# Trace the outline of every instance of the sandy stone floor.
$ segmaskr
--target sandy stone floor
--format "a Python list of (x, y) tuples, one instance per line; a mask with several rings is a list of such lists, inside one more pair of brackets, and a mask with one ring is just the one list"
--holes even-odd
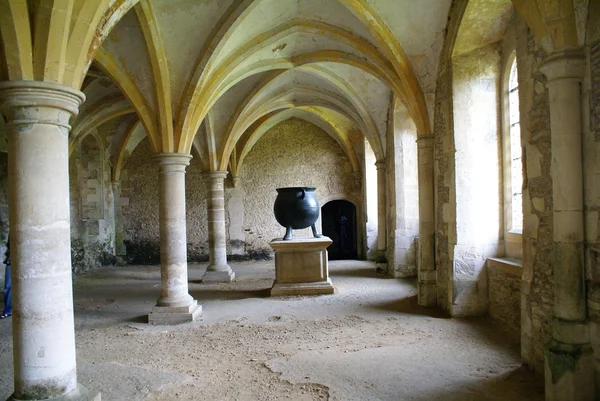
[[(375, 274), (370, 262), (343, 261), (329, 264), (336, 295), (268, 298), (274, 275), (273, 263), (232, 263), (238, 280), (228, 285), (208, 285), (200, 283), (204, 268), (190, 265), (190, 292), (204, 307), (203, 321), (172, 327), (148, 325), (145, 320), (159, 294), (160, 276), (159, 267), (106, 268), (75, 279), (75, 311), (79, 381), (89, 388), (100, 390), (105, 401), (161, 400), (459, 400), (543, 400), (543, 388), (520, 363), (517, 342), (486, 319), (447, 319), (437, 312), (416, 306), (414, 280), (387, 279)], [(13, 369), (12, 364), (11, 321), (0, 321), (0, 400), (6, 399), (12, 392)]]

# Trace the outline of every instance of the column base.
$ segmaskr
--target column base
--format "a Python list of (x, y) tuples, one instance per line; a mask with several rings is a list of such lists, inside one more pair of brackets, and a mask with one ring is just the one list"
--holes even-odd
[[(43, 399), (43, 401), (101, 401), (101, 393), (96, 391), (89, 391), (82, 385), (78, 384), (78, 386), (73, 390), (65, 394), (61, 395), (57, 397), (47, 398)], [(25, 401), (14, 397), (12, 394), (6, 401)], [(42, 401), (42, 399), (39, 400)]]
[(191, 322), (198, 320), (202, 313), (202, 306), (198, 305), (196, 300), (193, 301), (191, 305), (184, 307), (155, 306), (152, 311), (148, 316), (148, 323), (156, 325), (173, 325)]
[(333, 294), (335, 290), (330, 278), (325, 281), (304, 283), (296, 283), (274, 284), (270, 292), (270, 296), (287, 296), (310, 295), (314, 295)]
[(428, 307), (432, 307), (437, 305), (437, 272), (434, 270), (418, 270), (418, 305)]
[(594, 358), (590, 345), (576, 345), (560, 343), (553, 340), (550, 346), (545, 353), (545, 396), (547, 401), (593, 401), (595, 392), (594, 371)]
[(209, 270), (206, 271), (202, 278), (202, 283), (229, 283), (233, 281), (235, 277), (235, 273), (230, 269), (228, 270), (217, 271)]

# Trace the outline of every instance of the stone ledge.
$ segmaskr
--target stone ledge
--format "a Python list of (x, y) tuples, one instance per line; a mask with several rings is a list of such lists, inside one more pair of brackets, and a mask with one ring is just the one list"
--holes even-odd
[(518, 277), (522, 276), (522, 261), (517, 259), (509, 258), (487, 258), (486, 264), (488, 269), (492, 269)]
[(324, 236), (319, 238), (294, 238), (291, 240), (275, 239), (270, 242), (271, 247), (276, 251), (289, 252), (312, 252), (312, 251), (325, 249), (333, 242), (329, 237)]

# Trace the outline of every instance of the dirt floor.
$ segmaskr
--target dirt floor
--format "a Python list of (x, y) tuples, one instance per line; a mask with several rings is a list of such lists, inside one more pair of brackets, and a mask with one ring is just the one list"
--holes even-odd
[[(190, 292), (204, 308), (202, 321), (176, 326), (151, 326), (145, 323), (160, 290), (159, 267), (112, 267), (75, 277), (75, 313), (79, 382), (91, 389), (100, 390), (104, 401), (161, 400), (460, 400), (543, 400), (543, 387), (520, 363), (518, 342), (485, 318), (463, 319), (446, 319), (437, 311), (416, 306), (415, 280), (388, 279), (375, 274), (374, 265), (368, 262), (341, 261), (330, 263), (330, 274), (336, 290), (335, 295), (269, 298), (268, 294), (274, 277), (273, 263), (231, 263), (237, 275), (234, 283), (209, 285), (199, 283), (204, 271), (201, 266), (190, 265)], [(13, 378), (11, 321), (0, 321), (0, 401), (12, 394)]]

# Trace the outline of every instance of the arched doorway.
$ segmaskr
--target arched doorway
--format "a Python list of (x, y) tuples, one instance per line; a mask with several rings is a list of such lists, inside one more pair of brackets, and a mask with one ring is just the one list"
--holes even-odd
[(355, 205), (348, 201), (342, 200), (335, 200), (327, 203), (323, 206), (321, 211), (322, 221), (322, 230), (323, 234), (331, 238), (333, 242), (328, 248), (328, 260), (357, 259), (357, 240), (356, 209)]

